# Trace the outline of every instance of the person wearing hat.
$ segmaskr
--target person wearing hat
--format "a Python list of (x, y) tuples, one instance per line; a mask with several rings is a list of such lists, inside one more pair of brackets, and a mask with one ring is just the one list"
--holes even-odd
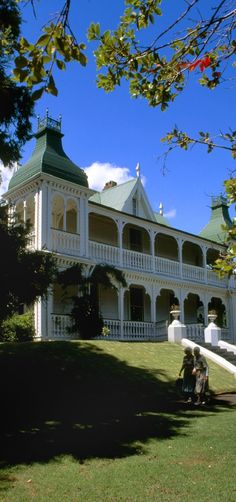
[(206, 400), (205, 394), (208, 389), (208, 378), (209, 370), (207, 362), (205, 358), (200, 352), (200, 348), (201, 347), (195, 346), (193, 351), (194, 353), (194, 363), (193, 374), (194, 374), (196, 378), (195, 393), (197, 397), (197, 399), (195, 403), (196, 405), (205, 404)]
[(191, 403), (193, 399), (195, 384), (196, 379), (194, 373), (193, 375), (194, 362), (194, 358), (193, 356), (191, 347), (186, 347), (184, 350), (184, 354), (181, 370), (180, 368), (179, 376), (181, 376), (183, 370), (183, 380), (182, 391), (186, 398), (187, 402)]

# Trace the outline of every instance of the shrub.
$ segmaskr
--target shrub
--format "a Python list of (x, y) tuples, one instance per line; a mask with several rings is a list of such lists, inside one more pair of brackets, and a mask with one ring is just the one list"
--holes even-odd
[(34, 329), (33, 316), (33, 312), (29, 312), (19, 315), (20, 314), (15, 314), (11, 317), (4, 321), (1, 326), (0, 341), (5, 342), (24, 342), (33, 340), (35, 333)]
[(90, 339), (95, 337), (101, 335), (103, 326), (103, 319), (101, 313), (99, 312), (98, 305), (95, 298), (91, 295), (85, 295), (80, 297), (74, 297), (73, 299), (74, 305), (71, 312), (72, 326), (69, 330), (70, 333), (75, 333), (79, 334), (79, 339)]

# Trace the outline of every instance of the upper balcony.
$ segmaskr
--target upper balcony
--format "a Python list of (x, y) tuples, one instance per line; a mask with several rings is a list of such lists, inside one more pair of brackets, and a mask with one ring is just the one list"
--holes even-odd
[[(191, 263), (189, 258), (183, 252), (179, 260), (178, 256), (170, 258), (171, 257), (158, 256), (158, 252), (156, 249), (154, 255), (146, 252), (132, 250), (125, 247), (120, 247), (95, 240), (89, 238), (88, 245), (88, 252), (86, 258), (90, 259), (96, 262), (111, 264), (119, 268), (157, 274), (160, 276), (185, 280), (198, 283), (203, 283), (222, 287), (227, 285), (228, 281), (227, 277), (222, 279), (212, 270), (208, 264), (204, 267), (202, 262), (198, 265)], [(81, 256), (80, 235), (56, 229), (52, 229), (52, 251), (78, 257)]]
[[(156, 274), (163, 277), (180, 279), (186, 281), (225, 287), (228, 283), (227, 277), (222, 279), (213, 271), (211, 266), (219, 255), (220, 246), (209, 243), (189, 234), (178, 232), (170, 228), (148, 223), (144, 226), (145, 222), (139, 220), (135, 225), (129, 218), (119, 215), (114, 218), (101, 214), (90, 208), (89, 214), (81, 212), (79, 201), (71, 197), (65, 202), (62, 196), (58, 195), (53, 198), (51, 206), (52, 211), (45, 234), (45, 239), (40, 241), (46, 243), (47, 249), (73, 257), (83, 257), (94, 262), (107, 263), (123, 269)], [(32, 226), (32, 235), (34, 231), (35, 211), (32, 197), (24, 203), (18, 204), (17, 209), (18, 217), (23, 221), (30, 219)], [(234, 288), (235, 284), (231, 281), (230, 286)], [(33, 238), (30, 246), (33, 247)]]

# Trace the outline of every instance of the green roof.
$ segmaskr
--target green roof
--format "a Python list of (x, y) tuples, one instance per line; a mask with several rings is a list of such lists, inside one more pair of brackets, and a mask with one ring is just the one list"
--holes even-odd
[(221, 244), (225, 242), (227, 237), (227, 231), (224, 227), (230, 228), (233, 224), (230, 218), (228, 211), (228, 207), (226, 199), (221, 196), (217, 197), (212, 197), (211, 213), (211, 217), (207, 225), (203, 228), (199, 234), (201, 237), (217, 242), (221, 243)]
[(154, 212), (154, 216), (157, 223), (162, 224), (167, 226), (171, 226), (170, 225), (168, 221), (162, 214)]
[(117, 185), (110, 188), (105, 189), (101, 192), (95, 194), (91, 196), (89, 200), (112, 208), (117, 210), (122, 211), (127, 200), (136, 183), (137, 183), (137, 177), (119, 185)]
[(35, 135), (36, 139), (36, 143), (35, 148), (31, 157), (26, 164), (20, 167), (11, 178), (8, 189), (12, 189), (29, 180), (36, 175), (42, 173), (46, 173), (64, 180), (72, 182), (85, 187), (88, 187), (87, 176), (84, 171), (71, 161), (65, 153), (63, 149), (61, 140), (63, 136), (61, 132), (61, 121), (56, 121), (47, 116), (46, 118), (38, 122), (38, 130)]

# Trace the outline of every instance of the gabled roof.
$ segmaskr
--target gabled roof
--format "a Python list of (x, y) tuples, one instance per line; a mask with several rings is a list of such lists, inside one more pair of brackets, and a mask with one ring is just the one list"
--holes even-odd
[(229, 216), (228, 209), (227, 201), (221, 196), (217, 197), (212, 197), (211, 212), (211, 216), (209, 221), (205, 227), (201, 231), (198, 235), (202, 237), (222, 244), (226, 241), (227, 235), (227, 228), (232, 227), (233, 223)]
[(136, 179), (132, 179), (120, 185), (117, 185), (107, 189), (105, 189), (101, 192), (98, 192), (91, 196), (89, 200), (100, 204), (106, 206), (111, 207), (117, 210), (122, 211), (125, 203), (131, 192), (136, 183)]
[(133, 211), (133, 199), (136, 199), (137, 203), (137, 211), (135, 215), (145, 218), (149, 220), (156, 221), (156, 220), (145, 191), (139, 176), (119, 185), (113, 186), (95, 194), (91, 196), (89, 200), (105, 206), (107, 206), (116, 210), (130, 214), (134, 214)]
[(87, 176), (84, 171), (71, 161), (64, 151), (61, 140), (63, 136), (61, 132), (61, 122), (52, 119), (47, 115), (45, 119), (39, 121), (38, 126), (38, 130), (35, 135), (36, 139), (36, 143), (35, 148), (31, 157), (26, 164), (20, 167), (11, 178), (8, 189), (12, 189), (29, 180), (36, 175), (42, 173), (46, 173), (64, 180), (72, 182), (85, 187), (88, 187)]

